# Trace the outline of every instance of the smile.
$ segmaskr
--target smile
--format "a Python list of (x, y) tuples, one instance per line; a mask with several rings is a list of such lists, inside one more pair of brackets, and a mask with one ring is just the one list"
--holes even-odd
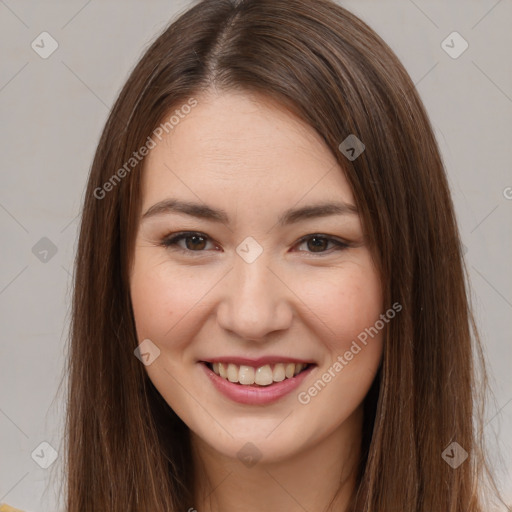
[(198, 361), (199, 367), (203, 369), (205, 375), (216, 390), (226, 397), (235, 402), (248, 405), (266, 405), (278, 401), (291, 393), (313, 372), (318, 369), (318, 364), (301, 361), (292, 362), (279, 358), (271, 358), (265, 358), (253, 361), (242, 358), (226, 358), (221, 360), (209, 361)]
[(215, 374), (232, 383), (236, 383), (247, 386), (266, 386), (292, 378), (308, 368), (309, 363), (292, 363), (294, 362), (283, 363), (267, 364), (257, 367), (246, 365), (239, 365), (232, 363), (215, 362), (213, 363), (205, 363)]

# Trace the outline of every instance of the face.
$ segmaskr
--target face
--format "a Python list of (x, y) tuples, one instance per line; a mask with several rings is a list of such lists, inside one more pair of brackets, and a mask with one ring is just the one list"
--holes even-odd
[[(364, 238), (364, 232), (349, 184), (333, 155), (315, 131), (266, 98), (239, 93), (214, 93), (197, 97), (197, 105), (151, 148), (144, 165), (142, 209), (137, 234), (130, 286), (138, 339), (150, 353), (145, 368), (155, 387), (203, 445), (221, 455), (234, 458), (248, 442), (263, 460), (274, 461), (290, 458), (343, 430), (356, 416), (377, 371), (382, 353), (382, 331), (374, 327), (383, 323), (380, 281)], [(337, 208), (319, 207), (328, 203), (337, 204)]]

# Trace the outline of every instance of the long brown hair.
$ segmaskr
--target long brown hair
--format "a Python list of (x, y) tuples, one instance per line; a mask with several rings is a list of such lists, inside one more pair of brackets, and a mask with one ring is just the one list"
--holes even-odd
[[(194, 473), (187, 427), (157, 392), (133, 351), (138, 346), (129, 292), (129, 273), (139, 212), (143, 161), (126, 165), (166, 116), (213, 86), (222, 91), (243, 90), (272, 97), (314, 128), (323, 138), (346, 173), (382, 280), (385, 310), (398, 301), (404, 309), (387, 327), (382, 365), (365, 402), (363, 437), (357, 487), (350, 508), (358, 512), (484, 512), (481, 491), (487, 466), (481, 444), (481, 402), (476, 402), (486, 381), (485, 370), (480, 383), (475, 380), (475, 354), (481, 359), (481, 348), (467, 296), (467, 278), (455, 216), (443, 164), (429, 120), (412, 81), (390, 48), (364, 22), (330, 0), (202, 0), (183, 14), (153, 42), (131, 74), (111, 112), (98, 145), (85, 194), (76, 261), (70, 337), (68, 402), (66, 432), (67, 511), (184, 511), (193, 506)], [(442, 452), (454, 441), (470, 455), (457, 469), (443, 460)], [(353, 161), (339, 150), (339, 144), (352, 134), (363, 142), (366, 150)]]

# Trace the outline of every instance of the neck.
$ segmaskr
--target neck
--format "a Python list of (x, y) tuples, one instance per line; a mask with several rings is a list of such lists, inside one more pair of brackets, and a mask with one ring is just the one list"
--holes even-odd
[(320, 442), (302, 449), (286, 459), (264, 462), (264, 458), (254, 466), (247, 467), (240, 460), (224, 456), (208, 445), (191, 432), (192, 450), (196, 470), (194, 498), (194, 508), (201, 512), (258, 512), (265, 510), (270, 512), (286, 510), (288, 512), (326, 512), (330, 510), (346, 512), (356, 484), (356, 474), (360, 455), (363, 408), (359, 408), (341, 425), (334, 431), (326, 435)]

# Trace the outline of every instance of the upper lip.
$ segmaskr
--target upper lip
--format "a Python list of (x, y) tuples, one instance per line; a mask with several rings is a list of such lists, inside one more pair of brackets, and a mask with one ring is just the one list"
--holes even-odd
[(201, 360), (201, 362), (210, 363), (220, 363), (227, 364), (231, 363), (239, 366), (242, 365), (258, 368), (267, 364), (288, 363), (316, 364), (309, 360), (284, 356), (264, 356), (257, 358), (252, 358), (232, 356), (220, 356)]

